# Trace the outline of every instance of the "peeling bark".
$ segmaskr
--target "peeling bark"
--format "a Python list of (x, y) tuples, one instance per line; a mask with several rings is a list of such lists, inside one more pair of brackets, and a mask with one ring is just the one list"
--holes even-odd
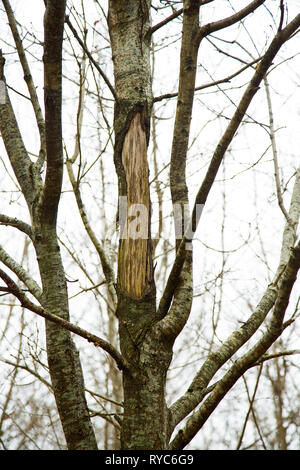
[[(137, 113), (132, 120), (128, 131), (125, 137), (122, 152), (122, 162), (126, 176), (127, 198), (127, 218), (121, 241), (119, 253), (119, 279), (120, 289), (131, 297), (138, 299), (143, 297), (152, 290), (153, 277), (150, 225), (150, 195), (148, 178), (147, 145), (147, 140), (145, 131), (142, 125), (141, 113)], [(130, 215), (130, 210), (135, 204), (141, 205), (140, 210), (134, 215), (139, 216), (139, 225), (130, 230), (132, 223)]]

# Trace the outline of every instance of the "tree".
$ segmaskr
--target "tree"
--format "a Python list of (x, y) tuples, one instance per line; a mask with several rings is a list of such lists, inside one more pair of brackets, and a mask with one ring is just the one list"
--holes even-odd
[[(300, 211), (300, 168), (293, 174), (294, 187), (290, 200), (289, 210), (285, 209), (278, 166), (271, 100), (269, 94), (269, 133), (272, 146), (278, 204), (285, 218), (279, 263), (274, 276), (260, 293), (260, 298), (255, 306), (250, 306), (246, 318), (218, 347), (212, 343), (185, 392), (167, 407), (166, 398), (166, 379), (172, 359), (174, 343), (180, 336), (190, 316), (194, 297), (192, 240), (199, 222), (199, 216), (215, 184), (217, 174), (239, 130), (244, 123), (251, 103), (264, 85), (268, 91), (268, 73), (285, 43), (295, 41), (300, 25), (300, 15), (287, 19), (285, 2), (252, 1), (237, 11), (214, 21), (203, 21), (205, 10), (215, 5), (213, 0), (185, 0), (181, 8), (171, 1), (157, 2), (153, 5), (154, 13), (164, 15), (163, 19), (151, 26), (151, 1), (110, 0), (106, 14), (96, 1), (102, 14), (101, 23), (106, 19), (113, 65), (114, 85), (101, 62), (101, 57), (89, 49), (87, 38), (89, 27), (84, 18), (82, 35), (74, 25), (71, 8), (67, 10), (65, 1), (47, 0), (44, 19), (43, 62), (44, 106), (40, 104), (17, 23), (9, 1), (2, 0), (21, 64), (39, 132), (39, 155), (35, 160), (31, 158), (25, 146), (7, 90), (4, 60), (2, 54), (0, 76), (6, 92), (0, 106), (0, 129), (5, 148), (19, 188), (26, 202), (30, 219), (28, 223), (5, 212), (0, 217), (0, 224), (16, 228), (30, 239), (38, 267), (41, 285), (1, 247), (0, 260), (6, 267), (0, 270), (2, 282), (1, 291), (18, 299), (23, 307), (45, 318), (47, 359), (53, 392), (68, 449), (97, 449), (97, 441), (85, 395), (85, 388), (81, 363), (71, 333), (80, 336), (105, 351), (112, 357), (120, 372), (111, 367), (115, 392), (120, 389), (120, 376), (122, 372), (123, 413), (117, 418), (122, 449), (181, 449), (188, 445), (236, 383), (250, 369), (268, 360), (267, 351), (294, 321), (297, 314), (285, 319), (300, 263), (300, 247), (296, 234)], [(253, 71), (212, 154), (189, 215), (189, 192), (186, 169), (191, 133), (191, 123), (195, 93), (205, 87), (196, 85), (198, 54), (204, 42), (235, 25), (243, 25), (248, 18), (257, 15), (266, 3), (278, 16), (276, 29), (258, 57), (254, 57), (236, 72), (207, 86), (215, 86), (229, 81), (246, 70)], [(86, 168), (84, 163), (81, 136), (84, 96), (89, 88), (85, 83), (87, 64), (98, 77), (95, 81), (114, 101), (113, 126), (113, 158), (118, 184), (118, 212), (119, 242), (116, 272), (99, 234), (93, 230), (82, 197), (82, 189)], [(105, 300), (112, 334), (108, 341), (71, 321), (67, 280), (57, 228), (64, 170), (64, 154), (66, 161), (66, 168), (88, 238), (99, 257), (106, 290)], [(153, 105), (176, 97), (176, 110), (171, 149), (169, 187), (175, 220), (176, 252), (159, 300), (153, 258), (160, 239), (152, 236), (152, 211), (148, 160), (151, 131), (156, 126)], [(151, 50), (155, 33), (181, 19), (180, 55), (177, 91), (152, 98)], [(63, 46), (67, 35), (71, 35), (81, 48), (82, 60), (73, 52), (80, 71), (76, 143), (73, 157), (64, 148), (62, 128), (62, 78)], [(267, 328), (258, 336), (254, 335), (267, 321)], [(116, 320), (118, 324), (118, 342), (114, 336)], [(104, 105), (98, 88), (99, 109)], [(177, 426), (183, 422), (185, 427), (178, 431)], [(157, 198), (162, 195), (157, 185)], [(73, 171), (77, 164), (77, 177)]]

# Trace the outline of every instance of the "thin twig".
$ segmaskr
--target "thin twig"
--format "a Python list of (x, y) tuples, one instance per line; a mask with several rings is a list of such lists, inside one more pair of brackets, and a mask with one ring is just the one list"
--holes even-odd
[(14, 14), (9, 1), (7, 0), (3, 0), (3, 4), (6, 11), (7, 16), (12, 34), (13, 35), (20, 61), (24, 74), (24, 78), (30, 95), (30, 99), (33, 107), (40, 136), (40, 155), (39, 159), (36, 163), (37, 167), (41, 168), (44, 162), (46, 145), (45, 138), (45, 123), (43, 115), (36, 91), (36, 87), (35, 87), (25, 52), (21, 38), (18, 31), (17, 24)]
[(246, 428), (247, 423), (251, 412), (253, 412), (253, 405), (256, 394), (258, 389), (259, 381), (261, 376), (262, 370), (262, 364), (261, 364), (259, 369), (255, 385), (254, 389), (253, 394), (249, 402), (249, 406), (244, 422), (242, 429), (241, 435), (240, 435), (236, 449), (237, 450), (239, 450), (241, 446), (244, 435)]
[[(198, 91), (211, 87), (218, 85), (222, 83), (227, 83), (240, 74), (248, 68), (252, 66), (258, 62), (263, 58), (261, 57), (260, 57), (247, 64), (246, 65), (234, 73), (224, 78), (205, 84), (195, 87), (195, 92)], [(178, 92), (174, 93), (170, 93), (158, 96), (153, 99), (153, 102), (163, 101), (161, 100), (173, 98), (178, 96)]]
[(66, 24), (68, 25), (74, 36), (88, 57), (92, 63), (98, 71), (104, 80), (110, 90), (116, 101), (118, 101), (117, 93), (116, 92), (110, 81), (107, 76), (96, 61), (95, 60), (86, 46), (79, 36), (76, 30), (72, 24), (68, 15), (67, 17), (66, 15), (65, 20)]
[(180, 16), (183, 12), (183, 8), (181, 8), (173, 13), (173, 14), (163, 20), (159, 23), (154, 26), (149, 30), (148, 34), (152, 35), (155, 32), (159, 29), (167, 24), (174, 19)]
[(280, 184), (279, 174), (278, 155), (277, 147), (276, 142), (274, 124), (274, 120), (272, 106), (270, 91), (268, 82), (267, 77), (264, 77), (264, 81), (266, 94), (269, 117), (270, 137), (272, 147), (274, 167), (274, 172), (276, 187), (276, 189), (278, 204), (286, 220), (290, 226), (294, 229), (294, 225), (284, 205)]
[(13, 217), (7, 216), (3, 214), (0, 214), (0, 225), (2, 225), (14, 227), (21, 231), (27, 235), (32, 239), (33, 235), (31, 226), (23, 221)]

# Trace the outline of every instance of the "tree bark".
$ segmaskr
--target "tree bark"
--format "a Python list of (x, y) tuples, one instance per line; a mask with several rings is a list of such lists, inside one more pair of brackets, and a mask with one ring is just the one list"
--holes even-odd
[[(130, 365), (129, 369), (123, 372), (124, 398), (124, 413), (121, 437), (121, 448), (126, 449), (165, 449), (167, 445), (165, 390), (165, 379), (171, 356), (171, 345), (165, 341), (157, 327), (150, 326), (154, 323), (156, 308), (156, 293), (154, 281), (150, 224), (151, 207), (148, 174), (147, 149), (149, 140), (152, 99), (150, 64), (150, 0), (110, 0), (108, 22), (112, 49), (117, 100), (115, 108), (115, 145), (114, 158), (119, 184), (119, 195), (127, 200), (127, 208), (123, 214), (119, 209), (120, 239), (118, 259), (118, 278), (117, 283), (118, 301), (117, 314), (119, 321), (120, 346), (123, 356)], [(138, 213), (132, 214), (133, 204), (142, 204), (140, 215), (142, 223), (141, 232), (132, 233), (132, 215), (139, 217)]]
[[(62, 47), (66, 1), (48, 0), (44, 20), (44, 85), (45, 119), (46, 157), (47, 166), (44, 186), (32, 218), (34, 235), (34, 242), (43, 288), (43, 306), (51, 313), (69, 321), (68, 294), (64, 270), (60, 254), (56, 231), (56, 224), (58, 207), (61, 191), (63, 168), (62, 129)], [(70, 332), (60, 328), (52, 322), (46, 321), (46, 336), (48, 361), (52, 384), (57, 405), (69, 450), (78, 450), (97, 449), (97, 445), (90, 419), (84, 392), (84, 381), (78, 352), (72, 340)]]

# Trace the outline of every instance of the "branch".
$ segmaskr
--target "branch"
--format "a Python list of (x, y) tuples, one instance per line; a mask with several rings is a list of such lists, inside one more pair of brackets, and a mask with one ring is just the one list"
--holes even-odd
[(281, 328), (283, 323), (285, 313), (288, 305), (291, 292), (294, 283), (300, 266), (300, 241), (295, 248), (291, 248), (291, 252), (289, 261), (287, 264), (282, 280), (281, 280), (277, 298), (274, 307), (272, 318), (272, 322), (271, 327), (276, 330)]
[(3, 0), (4, 9), (5, 8), (11, 31), (13, 35), (17, 50), (20, 61), (24, 74), (24, 79), (26, 83), (30, 96), (31, 101), (34, 111), (39, 131), (41, 147), (40, 152), (40, 160), (39, 164), (41, 167), (43, 160), (44, 162), (46, 148), (45, 145), (45, 124), (41, 108), (39, 102), (35, 87), (30, 70), (25, 53), (23, 46), (22, 41), (19, 34), (15, 17), (10, 4), (9, 0)]
[(240, 21), (256, 10), (260, 6), (266, 1), (264, 0), (254, 0), (247, 6), (233, 15), (218, 21), (207, 24), (199, 28), (198, 33), (199, 42), (203, 38), (212, 33), (228, 27)]
[[(285, 311), (284, 302), (286, 302), (289, 285), (285, 286), (282, 276), (288, 276), (291, 260), (291, 250), (295, 244), (296, 234), (295, 230), (291, 230), (290, 224), (286, 223), (283, 233), (281, 252), (278, 267), (273, 281), (268, 287), (254, 311), (242, 327), (232, 333), (222, 345), (213, 353), (208, 357), (195, 377), (187, 392), (172, 405), (170, 409), (174, 426), (179, 422), (197, 406), (202, 399), (201, 392), (203, 388), (207, 387), (212, 378), (219, 369), (251, 338), (261, 325), (265, 319), (268, 313), (275, 304), (278, 312)], [(289, 210), (289, 216), (293, 223), (293, 227), (297, 228), (300, 215), (300, 168), (296, 176), (294, 187)], [(281, 298), (280, 308), (276, 303), (278, 298)], [(282, 283), (280, 288), (278, 288), (279, 283)]]
[(100, 394), (86, 388), (85, 391), (87, 392), (94, 397), (98, 397), (102, 400), (108, 401), (108, 402), (113, 404), (119, 407), (124, 407), (123, 403), (115, 402), (117, 401), (113, 400), (112, 399)]
[(115, 281), (115, 277), (114, 272), (107, 258), (105, 251), (98, 240), (95, 233), (92, 228), (89, 222), (82, 199), (80, 190), (73, 173), (72, 164), (68, 159), (66, 163), (69, 176), (72, 186), (76, 201), (80, 216), (86, 231), (95, 248), (100, 259), (104, 275), (107, 282), (109, 292), (113, 303), (116, 307), (117, 301), (116, 292), (114, 287)]
[[(256, 0), (240, 11), (233, 15), (220, 21), (208, 24), (200, 28), (198, 34), (204, 32), (205, 36), (211, 33), (227, 27), (239, 21), (247, 16), (251, 13), (262, 4), (266, 0)], [(184, 8), (181, 8), (168, 17), (163, 20), (159, 23), (152, 27), (147, 34), (151, 35), (159, 29), (167, 24), (174, 19), (180, 16), (184, 12)], [(214, 0), (203, 0), (200, 4), (200, 6), (210, 3)]]
[[(181, 8), (173, 13), (173, 14), (163, 20), (159, 23), (152, 27), (147, 34), (151, 35), (150, 36), (159, 29), (167, 24), (174, 19), (178, 17), (183, 13), (184, 9), (185, 8)], [(200, 6), (204, 6), (202, 5), (208, 4), (214, 1), (215, 0), (204, 0), (200, 1)]]
[(26, 365), (15, 363), (6, 359), (4, 359), (0, 358), (0, 361), (9, 365), (13, 366), (13, 367), (25, 370), (31, 374), (36, 378), (42, 383), (53, 393), (53, 389), (51, 383), (47, 381), (40, 375), (37, 372), (30, 368)]
[(0, 261), (12, 271), (24, 284), (28, 289), (31, 294), (42, 304), (42, 290), (35, 280), (30, 277), (27, 271), (12, 258), (9, 255), (0, 244)]
[[(240, 69), (236, 72), (222, 79), (195, 87), (195, 92), (211, 87), (224, 83), (227, 83), (240, 74), (248, 68), (252, 66), (258, 62), (263, 58), (261, 57), (260, 57), (247, 64)], [(172, 93), (164, 94), (154, 98), (153, 101), (154, 102), (162, 101), (164, 99), (168, 99), (173, 98), (178, 96), (178, 92), (174, 93)]]
[(74, 251), (73, 251), (64, 243), (62, 239), (59, 239), (60, 244), (63, 246), (71, 257), (82, 271), (91, 284), (91, 289), (95, 289), (96, 293), (97, 291), (97, 296), (98, 296), (103, 299), (106, 304), (108, 309), (111, 309), (112, 313), (115, 313), (111, 306), (107, 297), (103, 295), (99, 289), (98, 290), (99, 284), (95, 285), (93, 280), (89, 274), (86, 268), (77, 256), (75, 256)]
[(115, 100), (118, 101), (118, 98), (115, 90), (107, 76), (96, 61), (95, 60), (92, 55), (79, 36), (76, 30), (72, 24), (70, 20), (69, 16), (65, 16), (65, 21), (68, 26), (72, 32), (77, 41), (99, 73), (102, 77), (110, 90)]
[(46, 149), (47, 167), (42, 197), (40, 207), (40, 211), (41, 221), (52, 226), (56, 225), (57, 210), (61, 192), (63, 169), (62, 125), (62, 51), (63, 35), (66, 1), (52, 0), (47, 3), (44, 19), (44, 54), (43, 58), (44, 66), (44, 93), (45, 115)]
[(90, 224), (81, 195), (79, 183), (80, 183), (79, 173), (76, 181), (74, 174), (72, 165), (80, 154), (80, 139), (84, 105), (84, 93), (85, 95), (84, 81), (81, 74), (80, 79), (80, 89), (77, 114), (77, 129), (75, 145), (73, 154), (71, 158), (67, 158), (66, 165), (69, 177), (73, 190), (80, 216), (86, 231), (96, 250), (100, 259), (101, 264), (108, 288), (108, 291), (112, 301), (113, 306), (116, 307), (117, 303), (117, 297), (114, 285), (115, 285), (115, 277), (113, 269), (108, 260), (105, 252)]
[(280, 19), (278, 29), (278, 31), (281, 31), (283, 25), (285, 8), (284, 1), (285, 0), (280, 0)]
[[(201, 1), (188, 1), (184, 3), (184, 9), (180, 58), (180, 68), (179, 75), (178, 96), (172, 143), (170, 166), (170, 187), (172, 203), (174, 207), (180, 208), (179, 214), (174, 214), (175, 220), (183, 233), (186, 215), (185, 211), (188, 206), (188, 189), (186, 179), (186, 160), (187, 156), (193, 105), (197, 66), (197, 60), (199, 44), (195, 38), (195, 32), (199, 27), (199, 10)], [(173, 306), (170, 315), (178, 321), (170, 320), (167, 325), (161, 325), (163, 329), (164, 334), (174, 339), (180, 332), (184, 326), (189, 316), (191, 310), (193, 297), (193, 285), (192, 252), (190, 249), (189, 253), (184, 252), (184, 261), (178, 274), (178, 278), (174, 279), (175, 286), (172, 290)], [(161, 318), (161, 310), (159, 309), (157, 318)], [(179, 245), (179, 240), (176, 240), (176, 250)], [(168, 295), (166, 307), (169, 308)], [(169, 294), (169, 288), (165, 291)], [(167, 297), (163, 296), (164, 301)]]
[(260, 379), (262, 370), (262, 365), (260, 365), (253, 393), (251, 398), (250, 398), (246, 381), (245, 380), (245, 384), (248, 396), (249, 401), (249, 405), (248, 410), (245, 417), (244, 422), (242, 429), (241, 435), (240, 435), (237, 446), (236, 445), (236, 450), (239, 450), (241, 446), (244, 435), (249, 417), (251, 412), (253, 413), (253, 406), (255, 398), (257, 392)]
[(32, 227), (28, 224), (19, 219), (7, 216), (3, 214), (0, 214), (0, 225), (2, 225), (11, 226), (16, 228), (24, 233), (29, 236), (30, 239), (32, 239), (33, 235), (32, 231)]
[(264, 80), (265, 87), (267, 100), (267, 104), (269, 117), (270, 137), (272, 147), (274, 167), (274, 173), (275, 179), (276, 189), (278, 204), (286, 220), (291, 226), (293, 229), (293, 224), (284, 206), (282, 194), (280, 186), (279, 172), (278, 159), (278, 155), (275, 136), (274, 121), (273, 114), (271, 97), (267, 77), (265, 77)]
[(275, 276), (280, 276), (286, 265), (288, 261), (290, 254), (290, 250), (294, 245), (296, 241), (297, 232), (297, 228), (299, 223), (300, 213), (300, 166), (296, 172), (294, 185), (288, 214), (288, 218), (284, 231), (283, 235), (281, 252), (280, 257), (280, 262)]
[(184, 429), (176, 435), (170, 445), (170, 449), (175, 450), (184, 448), (196, 434), (206, 421), (227, 393), (237, 381), (249, 368), (253, 366), (270, 347), (282, 333), (291, 322), (289, 321), (284, 324), (282, 322), (291, 292), (295, 282), (300, 265), (300, 242), (294, 249), (293, 249), (279, 289), (284, 292), (282, 297), (278, 297), (275, 306), (273, 315), (269, 327), (260, 340), (247, 352), (240, 358), (235, 361), (233, 365), (229, 370), (217, 384), (211, 394), (201, 406), (199, 410), (189, 419)]
[[(118, 420), (117, 415), (117, 414), (113, 412), (111, 413), (102, 412), (94, 410), (90, 408), (89, 409), (89, 413), (90, 417), (94, 417), (98, 416), (102, 418), (112, 425), (118, 430), (122, 429), (121, 428), (121, 423), (119, 422), (120, 418)], [(115, 418), (116, 422), (112, 419), (113, 418)]]
[(167, 24), (174, 19), (180, 16), (183, 12), (183, 8), (181, 8), (173, 13), (173, 14), (163, 20), (159, 23), (152, 27), (147, 34), (151, 35), (150, 36), (159, 29)]
[(245, 323), (231, 334), (216, 351), (209, 355), (200, 369), (194, 378), (186, 393), (170, 406), (172, 429), (181, 421), (202, 401), (203, 397), (202, 393), (218, 370), (251, 338), (261, 325), (275, 303), (277, 294), (277, 290), (275, 286), (271, 284), (263, 295), (253, 312)]
[[(42, 181), (39, 175), (33, 173), (33, 164), (30, 159), (26, 150), (13, 109), (7, 91), (6, 92), (4, 103), (0, 102), (0, 130), (6, 150), (7, 154), (16, 177), (30, 211), (31, 211), (33, 202), (35, 201), (39, 193), (40, 185), (42, 185)], [(5, 61), (0, 50), (0, 78), (5, 84), (4, 69), (4, 65)]]
[(300, 354), (300, 350), (298, 349), (294, 350), (292, 350), (282, 351), (277, 353), (269, 354), (265, 354), (251, 367), (256, 367), (262, 364), (267, 361), (281, 357), (283, 357), (293, 355)]
[(99, 347), (111, 355), (111, 356), (116, 362), (120, 370), (127, 368), (127, 366), (122, 356), (110, 343), (62, 318), (49, 312), (43, 308), (34, 304), (28, 299), (24, 293), (10, 277), (0, 268), (0, 278), (4, 281), (7, 286), (7, 292), (15, 296), (20, 302), (22, 307), (26, 308), (46, 319), (73, 333), (74, 333), (92, 343), (97, 347)]
[(259, 89), (259, 86), (263, 79), (274, 58), (282, 46), (300, 26), (300, 13), (282, 30), (275, 36), (257, 68), (234, 114), (213, 155), (205, 177), (196, 196), (191, 218), (185, 234), (182, 239), (177, 251), (176, 257), (172, 268), (162, 297), (159, 306), (157, 314), (157, 320), (163, 319), (168, 312), (173, 296), (175, 290), (178, 284), (181, 271), (186, 257), (187, 251), (185, 247), (186, 243), (191, 241), (191, 234), (195, 234), (198, 224), (197, 217), (197, 207), (204, 205), (208, 196), (224, 156), (235, 135), (244, 116), (253, 98)]

